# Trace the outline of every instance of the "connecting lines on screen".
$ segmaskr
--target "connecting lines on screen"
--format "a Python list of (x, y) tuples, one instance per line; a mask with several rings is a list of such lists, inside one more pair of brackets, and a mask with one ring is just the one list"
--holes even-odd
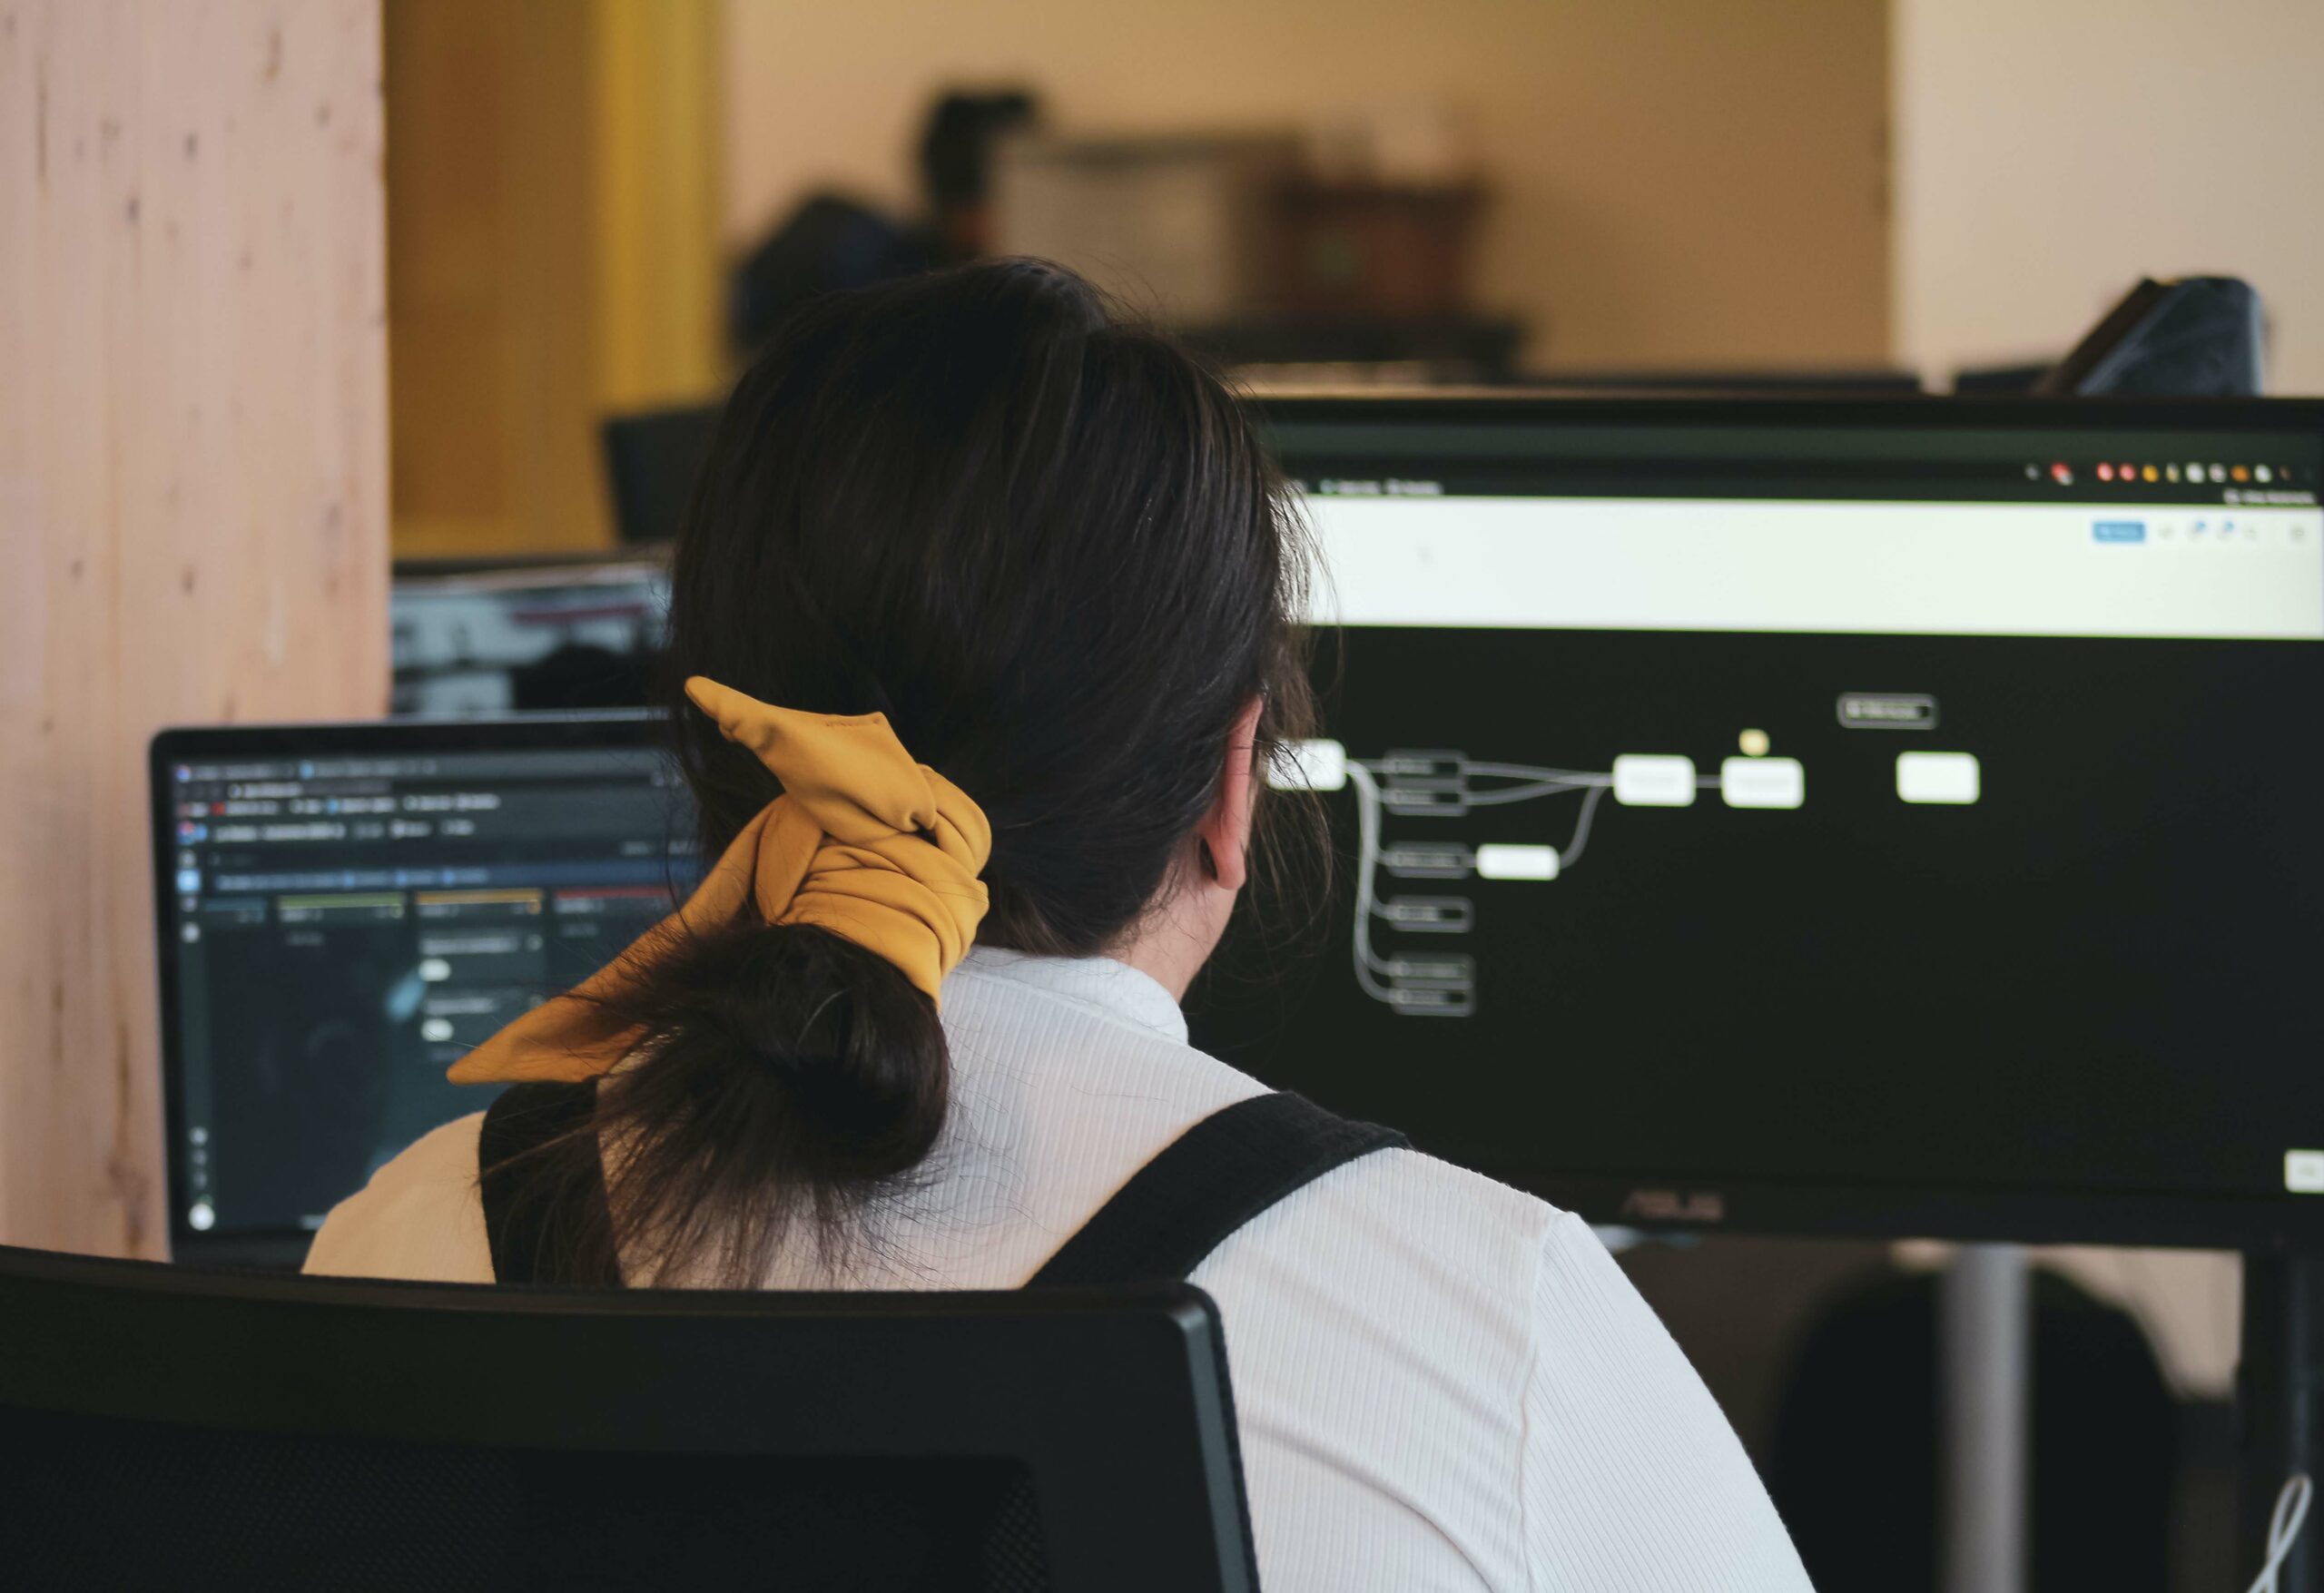
[[(1553, 881), (1583, 859), (1601, 802), (1610, 794), (1622, 805), (1680, 807), (1692, 805), (1699, 790), (1719, 790), (1729, 807), (1798, 808), (1804, 793), (1804, 775), (1797, 760), (1759, 757), (1728, 760), (1718, 775), (1699, 775), (1691, 760), (1681, 756), (1625, 755), (1610, 771), (1597, 772), (1476, 761), (1457, 751), (1393, 751), (1375, 760), (1352, 759), (1336, 741), (1309, 741), (1286, 749), (1269, 778), (1278, 787), (1331, 792), (1352, 787), (1357, 801), (1358, 858), (1352, 955), (1353, 971), (1362, 991), (1403, 1016), (1464, 1017), (1475, 1010), (1475, 958), (1448, 949), (1382, 952), (1374, 937), (1382, 929), (1418, 937), (1458, 937), (1473, 928), (1476, 905), (1468, 896), (1422, 891), (1381, 895), (1381, 877), (1423, 884), (1465, 880)], [(1383, 841), (1383, 815), (1450, 821), (1479, 809), (1573, 798), (1573, 815), (1562, 844), (1467, 843), (1446, 840)]]

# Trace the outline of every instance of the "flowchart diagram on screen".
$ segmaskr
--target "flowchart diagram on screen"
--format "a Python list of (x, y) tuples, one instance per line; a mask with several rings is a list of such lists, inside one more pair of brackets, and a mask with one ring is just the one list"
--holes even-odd
[[(1316, 738), (1285, 746), (1269, 773), (1277, 789), (1354, 794), (1358, 846), (1351, 970), (1364, 994), (1404, 1016), (1460, 1018), (1476, 1009), (1477, 973), (1475, 957), (1454, 948), (1476, 927), (1476, 899), (1451, 889), (1465, 882), (1512, 882), (1552, 886), (1583, 860), (1604, 801), (1630, 808), (1689, 808), (1709, 792), (1728, 808), (1782, 812), (1805, 807), (1807, 773), (1799, 759), (1771, 754), (1765, 733), (1746, 729), (1738, 738), (1739, 752), (1706, 774), (1689, 755), (1632, 752), (1615, 757), (1606, 771), (1590, 771), (1479, 760), (1457, 750), (1392, 750), (1375, 758), (1354, 758), (1341, 742)], [(1579, 803), (1563, 843), (1468, 842), (1424, 832), (1482, 809), (1572, 798)], [(1896, 757), (1896, 794), (1905, 803), (1966, 806), (1982, 798), (1982, 770), (1974, 753), (1913, 750)], [(1425, 821), (1418, 837), (1383, 839), (1386, 818)], [(1413, 938), (1385, 954), (1374, 942), (1380, 930)], [(1382, 895), (1381, 876), (1419, 888)]]

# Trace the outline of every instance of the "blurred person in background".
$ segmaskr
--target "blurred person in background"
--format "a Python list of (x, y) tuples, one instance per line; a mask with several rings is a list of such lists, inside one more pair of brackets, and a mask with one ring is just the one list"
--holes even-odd
[(809, 197), (736, 266), (732, 279), (729, 329), (731, 348), (738, 359), (749, 359), (797, 305), (820, 293), (865, 286), (981, 257), (990, 252), (990, 172), (994, 146), (1003, 135), (1039, 125), (1039, 102), (1029, 91), (1010, 90), (946, 93), (930, 108), (918, 149), (923, 215), (904, 221), (846, 195), (824, 192)]

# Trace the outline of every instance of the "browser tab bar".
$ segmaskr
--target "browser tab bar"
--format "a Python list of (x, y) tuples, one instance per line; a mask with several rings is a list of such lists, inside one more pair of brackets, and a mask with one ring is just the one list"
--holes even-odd
[(2324, 510), (2168, 506), (2132, 516), (2068, 505), (1450, 497), (1396, 500), (1333, 496), (1305, 502), (1329, 578), (1317, 585), (1314, 622), (1337, 624), (1857, 634), (2324, 639)]

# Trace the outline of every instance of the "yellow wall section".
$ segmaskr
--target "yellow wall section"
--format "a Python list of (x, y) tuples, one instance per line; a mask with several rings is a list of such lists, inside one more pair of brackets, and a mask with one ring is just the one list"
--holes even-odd
[(718, 381), (719, 241), (714, 0), (396, 0), (386, 12), (396, 549), (402, 556), (598, 547), (612, 540), (597, 428), (606, 412), (702, 396)]
[(722, 140), (717, 59), (720, 20), (718, 0), (596, 0), (599, 359), (597, 396), (608, 408), (624, 410), (700, 398), (716, 384), (723, 361)]

